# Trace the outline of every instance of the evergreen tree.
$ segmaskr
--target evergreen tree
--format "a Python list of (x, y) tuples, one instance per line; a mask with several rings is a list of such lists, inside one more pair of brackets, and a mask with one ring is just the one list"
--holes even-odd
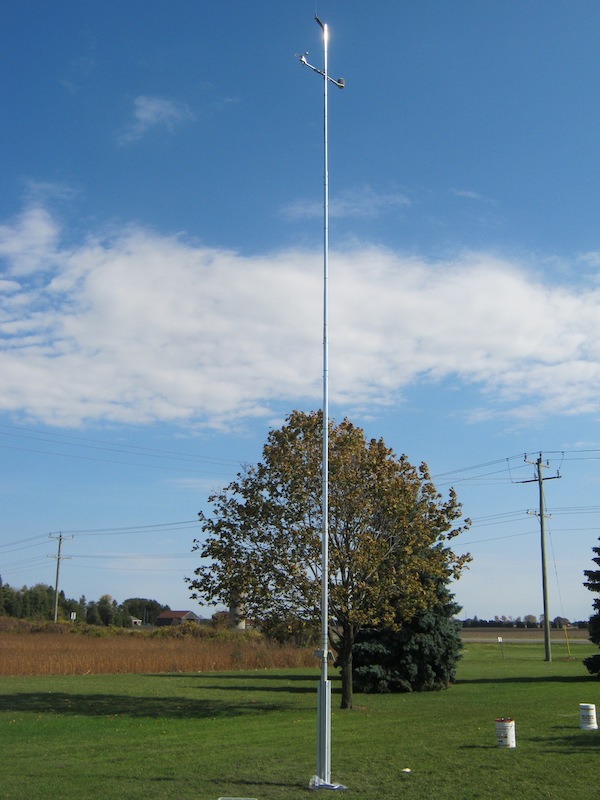
[(87, 600), (85, 596), (86, 595), (82, 595), (79, 600), (77, 607), (75, 610), (77, 614), (77, 620), (84, 621), (86, 620), (87, 604)]
[(7, 584), (3, 585), (3, 595), (4, 613), (10, 617), (21, 617), (23, 608), (22, 600), (22, 596), (19, 591), (14, 589)]
[[(593, 607), (597, 613), (591, 616), (589, 622), (589, 638), (595, 644), (600, 646), (600, 597), (596, 597), (593, 602)], [(585, 570), (584, 574), (588, 580), (584, 582), (584, 586), (593, 592), (600, 594), (600, 569), (594, 570)], [(600, 678), (600, 655), (597, 654), (584, 659), (584, 664), (590, 673)], [(591, 549), (597, 555), (591, 559), (600, 568), (600, 547), (596, 546)]]
[(86, 614), (86, 622), (91, 625), (102, 625), (103, 622), (99, 613), (98, 606), (98, 602), (92, 602), (87, 605)]
[(377, 693), (421, 691), (432, 691), (448, 688), (454, 680), (462, 646), (460, 634), (461, 623), (453, 617), (460, 611), (460, 606), (453, 601), (453, 596), (441, 580), (436, 587), (435, 601), (427, 610), (418, 613), (406, 624), (396, 631), (386, 628), (365, 630), (358, 635), (353, 654), (354, 684), (357, 691)]

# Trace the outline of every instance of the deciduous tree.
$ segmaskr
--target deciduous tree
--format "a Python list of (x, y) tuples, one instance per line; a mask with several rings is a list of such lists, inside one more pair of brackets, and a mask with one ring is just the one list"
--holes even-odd
[(124, 611), (127, 615), (141, 619), (144, 624), (154, 625), (158, 616), (164, 611), (170, 610), (168, 606), (162, 605), (157, 601), (153, 599), (141, 598), (128, 598), (123, 602), (122, 607)]
[[(380, 439), (365, 440), (364, 432), (346, 419), (339, 425), (329, 422), (329, 554), (330, 644), (336, 652), (342, 678), (342, 708), (352, 706), (352, 648), (357, 632), (366, 625), (395, 627), (427, 607), (434, 593), (435, 579), (458, 578), (470, 556), (456, 556), (447, 543), (470, 524), (455, 527), (463, 512), (452, 488), (445, 500), (432, 484), (426, 464), (414, 468), (404, 455), (398, 458)], [(293, 616), (314, 623), (320, 615), (322, 413), (293, 411), (282, 427), (269, 433), (261, 462), (244, 470), (226, 488), (210, 497), (212, 515), (199, 514), (204, 537), (193, 544), (203, 561), (188, 581), (193, 598), (205, 603), (230, 603), (242, 597), (246, 616), (272, 623)]]

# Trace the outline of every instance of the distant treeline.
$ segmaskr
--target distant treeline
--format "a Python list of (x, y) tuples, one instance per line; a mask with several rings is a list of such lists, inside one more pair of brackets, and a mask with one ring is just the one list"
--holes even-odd
[[(543, 619), (539, 619), (533, 615), (527, 615), (523, 618), (519, 617), (515, 618), (502, 616), (501, 618), (497, 616), (492, 619), (481, 619), (476, 616), (466, 619), (460, 621), (463, 628), (475, 627), (478, 628), (488, 627), (493, 628), (528, 628), (533, 629), (543, 627)], [(588, 620), (571, 621), (564, 617), (557, 617), (550, 621), (550, 628), (558, 629), (568, 627), (575, 627), (584, 629), (588, 627)]]
[[(120, 604), (109, 595), (103, 595), (98, 601), (89, 601), (83, 596), (78, 600), (68, 599), (61, 590), (58, 597), (58, 607), (57, 620), (62, 621), (74, 620), (94, 625), (125, 627), (131, 627), (133, 618), (139, 619), (145, 624), (155, 625), (157, 616), (163, 611), (170, 610), (168, 606), (146, 598), (129, 598)], [(34, 621), (50, 621), (54, 619), (55, 601), (55, 592), (52, 586), (40, 583), (30, 587), (24, 586), (20, 589), (16, 589), (2, 582), (0, 577), (0, 616), (5, 616)]]
[[(144, 625), (154, 625), (159, 614), (170, 609), (168, 605), (163, 605), (155, 600), (144, 598), (129, 598), (120, 604), (108, 594), (101, 596), (99, 600), (89, 601), (83, 596), (77, 600), (66, 598), (64, 592), (60, 590), (58, 600), (58, 609), (57, 620), (62, 621), (70, 621), (74, 613), (76, 621), (96, 625), (132, 627), (132, 618), (140, 619)], [(31, 587), (14, 588), (4, 583), (0, 576), (0, 616), (4, 616), (33, 621), (50, 621), (54, 619), (55, 596), (54, 587), (40, 582)], [(475, 627), (480, 628), (542, 628), (543, 620), (532, 614), (515, 618), (497, 615), (492, 619), (482, 619), (476, 616), (460, 621), (463, 628)], [(588, 628), (588, 620), (578, 621), (571, 621), (564, 617), (557, 617), (551, 621), (551, 628), (563, 628), (569, 626)]]

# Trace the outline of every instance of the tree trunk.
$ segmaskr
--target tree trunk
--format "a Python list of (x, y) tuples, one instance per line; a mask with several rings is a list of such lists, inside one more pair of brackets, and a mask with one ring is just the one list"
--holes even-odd
[(340, 641), (339, 658), (339, 662), (341, 670), (341, 709), (351, 709), (353, 706), (353, 687), (352, 664), (352, 652), (354, 637), (352, 632), (345, 630), (344, 631)]

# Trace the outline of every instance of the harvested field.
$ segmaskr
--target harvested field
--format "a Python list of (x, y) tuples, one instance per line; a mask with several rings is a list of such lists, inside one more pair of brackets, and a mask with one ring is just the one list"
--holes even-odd
[[(491, 643), (498, 642), (498, 637), (502, 637), (503, 642), (544, 643), (544, 629), (536, 628), (485, 627), (479, 628), (470, 627), (461, 629), (461, 638), (463, 642), (474, 642)], [(589, 643), (589, 633), (587, 629), (573, 628), (566, 630), (566, 636), (564, 629), (552, 629), (550, 633), (550, 639), (552, 643), (566, 644), (567, 639), (569, 643)]]

